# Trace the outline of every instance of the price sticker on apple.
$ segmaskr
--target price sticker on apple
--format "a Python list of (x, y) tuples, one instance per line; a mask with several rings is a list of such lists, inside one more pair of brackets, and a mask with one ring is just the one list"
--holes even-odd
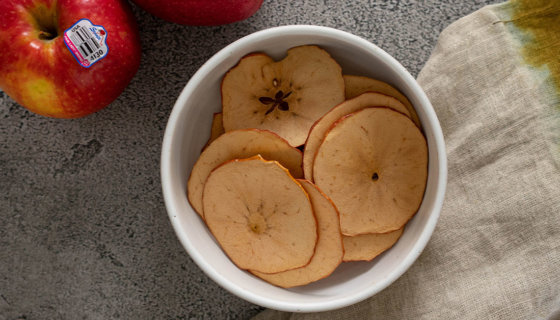
[(90, 67), (95, 63), (104, 58), (108, 52), (108, 47), (106, 43), (107, 36), (107, 32), (103, 26), (95, 25), (88, 19), (82, 19), (78, 21), (64, 32), (64, 42), (79, 64), (86, 68)]

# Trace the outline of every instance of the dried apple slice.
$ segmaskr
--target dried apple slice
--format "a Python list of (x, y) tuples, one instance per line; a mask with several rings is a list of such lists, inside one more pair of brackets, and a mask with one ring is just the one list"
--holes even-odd
[(290, 174), (288, 170), (275, 161), (266, 161), (260, 155), (246, 159), (237, 159), (226, 162), (212, 171), (205, 184), (203, 196), (203, 206), (207, 225), (224, 251), (239, 268), (268, 273), (280, 272), (301, 267), (308, 264), (314, 253), (317, 240), (317, 225), (311, 204), (306, 191)]
[(312, 127), (309, 133), (305, 146), (303, 158), (303, 168), (305, 178), (311, 181), (314, 181), (312, 174), (313, 170), (313, 162), (317, 151), (326, 133), (332, 124), (345, 115), (349, 114), (367, 107), (378, 106), (384, 106), (395, 110), (409, 116), (407, 108), (399, 101), (395, 98), (378, 92), (367, 92), (343, 102), (335, 107), (318, 120)]
[(226, 132), (237, 129), (248, 128), (256, 128), (270, 130), (285, 138), (291, 145), (296, 146), (302, 145), (305, 141), (309, 130), (313, 123), (334, 106), (344, 101), (344, 83), (340, 66), (326, 51), (316, 46), (300, 46), (288, 50), (287, 55), (283, 60), (276, 62), (266, 54), (251, 54), (242, 58), (238, 64), (226, 73), (222, 82), (222, 88), (223, 124)]
[(421, 123), (415, 110), (408, 98), (397, 89), (385, 82), (367, 77), (363, 76), (347, 75), (343, 76), (345, 83), (345, 95), (346, 99), (350, 99), (359, 95), (365, 92), (379, 92), (394, 97), (406, 106), (410, 117), (419, 128), (421, 128)]
[(315, 182), (334, 202), (340, 213), (342, 234), (351, 236), (367, 233), (384, 233), (400, 229), (417, 211), (421, 203), (426, 185), (428, 156), (426, 140), (418, 128), (409, 118), (391, 109), (378, 107), (364, 109), (348, 115), (339, 120), (330, 128), (317, 152), (313, 168), (313, 175)]
[(308, 194), (317, 220), (318, 228), (318, 238), (315, 252), (308, 265), (300, 268), (272, 274), (264, 273), (251, 270), (252, 273), (270, 283), (285, 288), (304, 285), (324, 278), (331, 274), (341, 262), (344, 254), (342, 243), (342, 236), (340, 230), (339, 215), (337, 209), (329, 198), (313, 184), (306, 180), (299, 180), (299, 181)]
[(218, 113), (214, 113), (212, 122), (211, 127), (210, 137), (203, 149), (205, 148), (218, 137), (224, 133), (225, 133), (225, 131), (223, 127), (222, 116), (224, 115), (220, 112)]
[(202, 203), (202, 193), (207, 177), (214, 168), (226, 161), (239, 158), (247, 158), (259, 154), (268, 160), (276, 160), (289, 170), (295, 178), (301, 178), (303, 174), (301, 169), (302, 157), (301, 151), (289, 145), (288, 142), (270, 131), (254, 129), (245, 129), (227, 132), (220, 136), (205, 148), (192, 169), (187, 185), (187, 193), (189, 202), (193, 208), (200, 216), (204, 218)]
[(347, 262), (350, 261), (369, 261), (390, 248), (398, 241), (403, 232), (404, 228), (403, 228), (387, 233), (381, 233), (365, 234), (354, 236), (343, 236), (344, 254), (343, 261)]

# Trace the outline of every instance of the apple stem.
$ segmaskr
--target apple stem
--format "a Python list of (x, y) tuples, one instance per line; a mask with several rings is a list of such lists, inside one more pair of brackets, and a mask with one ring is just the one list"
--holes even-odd
[(51, 33), (46, 31), (41, 30), (39, 33), (39, 39), (44, 40), (52, 40), (54, 37), (55, 36)]

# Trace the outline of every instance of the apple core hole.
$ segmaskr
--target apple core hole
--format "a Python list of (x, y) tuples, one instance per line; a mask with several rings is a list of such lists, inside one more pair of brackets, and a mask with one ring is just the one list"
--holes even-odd
[(52, 40), (59, 36), (59, 31), (57, 25), (57, 18), (56, 9), (47, 7), (44, 5), (40, 4), (30, 10), (29, 12), (35, 22), (35, 26), (38, 31), (38, 39), (47, 41)]
[(58, 32), (56, 28), (47, 26), (47, 27), (42, 28), (39, 33), (39, 39), (44, 40), (51, 40), (57, 37), (58, 36)]

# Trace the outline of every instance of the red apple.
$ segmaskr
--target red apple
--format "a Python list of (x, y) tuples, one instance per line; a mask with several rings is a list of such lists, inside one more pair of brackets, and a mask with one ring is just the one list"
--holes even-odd
[(254, 14), (261, 6), (263, 0), (132, 0), (146, 11), (158, 17), (171, 22), (187, 25), (195, 25), (206, 26), (227, 24), (246, 19)]
[(21, 105), (38, 114), (59, 118), (73, 118), (85, 116), (104, 108), (120, 95), (138, 70), (141, 53), (140, 41), (135, 19), (127, 2), (122, 0), (3, 0), (0, 3), (0, 89)]

